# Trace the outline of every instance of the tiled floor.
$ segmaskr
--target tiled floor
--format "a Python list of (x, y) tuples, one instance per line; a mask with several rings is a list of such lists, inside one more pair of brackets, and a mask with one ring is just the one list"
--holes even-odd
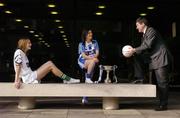
[(169, 110), (165, 111), (158, 112), (153, 109), (156, 107), (157, 101), (155, 98), (120, 98), (119, 100), (120, 102), (119, 107), (121, 107), (117, 110), (104, 110), (102, 109), (101, 98), (89, 98), (90, 103), (86, 105), (82, 105), (81, 102), (81, 98), (38, 98), (37, 102), (36, 109), (26, 110), (21, 110), (17, 109), (17, 104), (18, 98), (0, 98), (0, 118), (180, 118), (180, 92), (175, 91), (177, 92), (170, 92), (169, 106)]

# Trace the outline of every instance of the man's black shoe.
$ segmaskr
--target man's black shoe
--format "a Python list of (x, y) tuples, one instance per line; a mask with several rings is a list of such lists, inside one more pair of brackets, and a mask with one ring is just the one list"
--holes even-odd
[(141, 80), (137, 79), (139, 80), (132, 81), (131, 83), (136, 84), (143, 84), (143, 80), (139, 79)]
[(166, 105), (161, 105), (159, 106), (154, 110), (159, 111), (164, 111), (168, 109)]

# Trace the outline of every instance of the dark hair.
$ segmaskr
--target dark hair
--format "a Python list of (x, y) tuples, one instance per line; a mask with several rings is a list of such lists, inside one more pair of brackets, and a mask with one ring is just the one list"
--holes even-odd
[(143, 23), (147, 26), (149, 26), (149, 24), (148, 20), (144, 17), (140, 17), (136, 19), (136, 23), (137, 22), (141, 24)]
[(86, 36), (87, 36), (89, 31), (93, 31), (90, 29), (83, 29), (81, 36), (82, 42), (84, 44), (85, 44)]

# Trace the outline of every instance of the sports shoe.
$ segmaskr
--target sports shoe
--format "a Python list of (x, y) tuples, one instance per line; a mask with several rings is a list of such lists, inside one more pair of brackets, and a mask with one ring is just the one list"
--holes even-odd
[(70, 78), (70, 80), (63, 80), (63, 83), (67, 84), (80, 83), (80, 81), (81, 80), (77, 79)]
[(40, 84), (41, 82), (41, 80), (36, 80), (38, 79), (35, 80), (31, 83), (36, 84)]
[(86, 83), (92, 83), (94, 82), (90, 79), (86, 79), (85, 82)]
[(87, 97), (83, 97), (82, 100), (82, 104), (88, 104), (88, 100)]
[(166, 111), (168, 109), (167, 106), (168, 105), (162, 105), (158, 106), (155, 110), (156, 111)]
[(130, 82), (133, 84), (143, 84), (143, 80), (142, 79), (138, 80), (140, 79)]

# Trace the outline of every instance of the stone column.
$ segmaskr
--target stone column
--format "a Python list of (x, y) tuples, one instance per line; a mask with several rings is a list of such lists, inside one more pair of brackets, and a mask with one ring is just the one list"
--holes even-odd
[(119, 109), (119, 98), (117, 97), (103, 97), (103, 109), (108, 110), (112, 110)]
[(18, 106), (19, 109), (31, 109), (35, 108), (35, 102), (36, 102), (34, 97), (23, 97), (21, 98), (20, 98)]

